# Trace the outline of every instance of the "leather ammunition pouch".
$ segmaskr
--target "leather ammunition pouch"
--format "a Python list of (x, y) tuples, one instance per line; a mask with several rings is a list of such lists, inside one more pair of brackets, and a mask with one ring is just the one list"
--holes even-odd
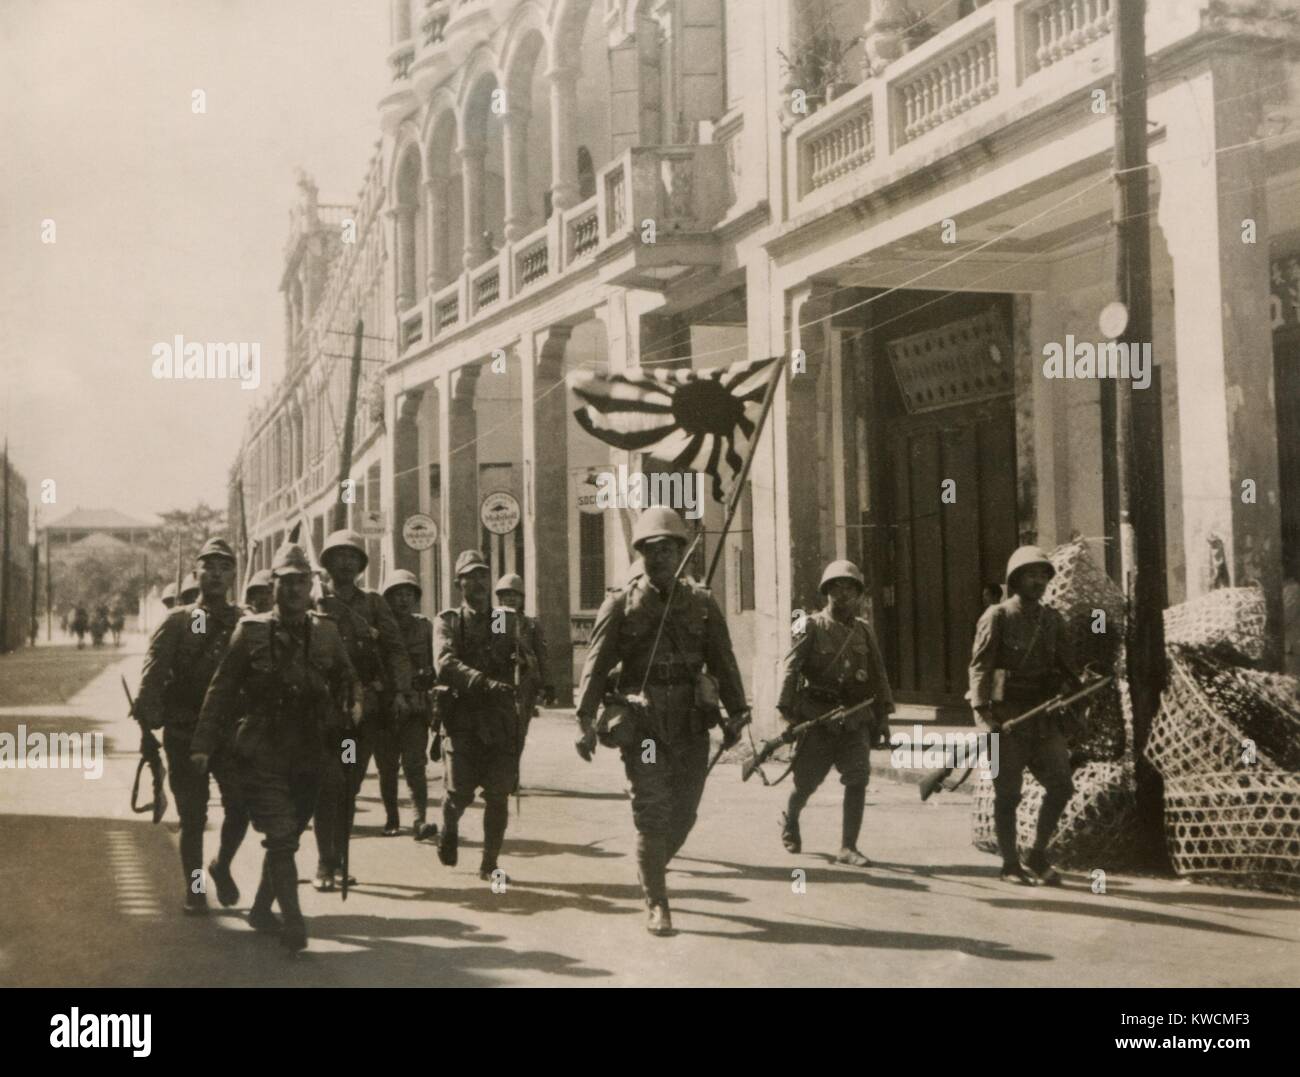
[(703, 721), (705, 729), (711, 728), (722, 721), (718, 679), (709, 673), (701, 669), (696, 675), (695, 682), (694, 710), (698, 719)]
[(594, 727), (599, 743), (606, 747), (615, 749), (634, 748), (641, 740), (643, 723), (638, 705), (630, 703), (623, 697), (607, 696), (603, 702)]

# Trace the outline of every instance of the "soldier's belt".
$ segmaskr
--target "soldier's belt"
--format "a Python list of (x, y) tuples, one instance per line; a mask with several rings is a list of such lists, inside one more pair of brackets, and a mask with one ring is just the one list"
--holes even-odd
[(667, 662), (658, 662), (648, 668), (645, 680), (647, 684), (664, 685), (693, 684), (698, 671), (690, 666), (681, 663)]
[(805, 685), (803, 692), (807, 697), (818, 701), (839, 705), (844, 702), (843, 693), (837, 688), (828, 688), (811, 685)]

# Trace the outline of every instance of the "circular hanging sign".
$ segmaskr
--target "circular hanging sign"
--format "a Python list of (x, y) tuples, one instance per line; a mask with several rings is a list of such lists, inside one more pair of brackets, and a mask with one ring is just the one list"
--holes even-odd
[(1102, 333), (1106, 338), (1114, 340), (1121, 336), (1127, 327), (1129, 318), (1129, 313), (1125, 303), (1118, 301), (1112, 301), (1103, 308), (1099, 317), (1099, 327)]
[(402, 536), (405, 543), (411, 550), (422, 551), (430, 548), (436, 543), (438, 536), (438, 527), (436, 521), (429, 515), (422, 513), (417, 513), (408, 517), (403, 524)]
[(480, 518), (484, 527), (493, 534), (503, 535), (514, 531), (519, 525), (521, 517), (521, 509), (518, 501), (509, 491), (495, 491), (485, 496), (481, 504)]

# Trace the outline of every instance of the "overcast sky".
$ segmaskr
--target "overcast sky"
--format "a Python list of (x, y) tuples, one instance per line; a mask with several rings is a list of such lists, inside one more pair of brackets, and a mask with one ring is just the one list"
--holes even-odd
[[(41, 509), (47, 520), (77, 506), (112, 507), (139, 516), (204, 500), (224, 508), (226, 479), (248, 409), (270, 391), (272, 375), (282, 369), (283, 315), (278, 285), (298, 166), (315, 176), (323, 202), (354, 202), (379, 133), (377, 104), (389, 85), (387, 0), (0, 0), (0, 337), (0, 429), (35, 501), (43, 478), (57, 480), (57, 506)], [(236, 382), (159, 381), (152, 378), (153, 346), (179, 334), (190, 340), (261, 343), (262, 388), (243, 391)], [(54, 220), (56, 243), (42, 243), (42, 221)], [(191, 110), (196, 88), (206, 93), (206, 115)]]

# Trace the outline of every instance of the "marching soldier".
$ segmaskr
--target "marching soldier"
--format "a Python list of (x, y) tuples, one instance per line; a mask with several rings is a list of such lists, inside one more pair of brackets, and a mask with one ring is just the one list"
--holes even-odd
[(179, 602), (183, 605), (191, 604), (196, 601), (200, 592), (200, 585), (196, 573), (190, 572), (184, 578), (181, 585)]
[(269, 570), (264, 569), (257, 572), (249, 580), (245, 588), (244, 595), (245, 611), (250, 614), (258, 614), (268, 612), (273, 606), (272, 587), (272, 577)]
[[(312, 579), (309, 561), (300, 546), (290, 543), (281, 547), (273, 560), (274, 609), (242, 619), (206, 696), (191, 751), (194, 768), (203, 771), (238, 719), (234, 742), (238, 777), (256, 830), (264, 836), (263, 874), (248, 921), (259, 932), (279, 933), (282, 945), (292, 953), (306, 948), (306, 931), (298, 900), (295, 852), (315, 806), (323, 776), (337, 760), (338, 743), (349, 720), (354, 726), (361, 718), (361, 688), (333, 621), (307, 609)], [(282, 919), (273, 914), (272, 903), (279, 903)], [(344, 708), (347, 699), (355, 700), (350, 710)]]
[(869, 868), (870, 860), (857, 849), (870, 770), (870, 748), (888, 738), (888, 716), (895, 710), (879, 646), (867, 621), (859, 616), (866, 587), (861, 571), (850, 561), (834, 561), (825, 568), (818, 590), (828, 599), (823, 609), (805, 618), (804, 629), (785, 658), (784, 673), (777, 706), (783, 720), (792, 725), (813, 720), (837, 708), (872, 701), (866, 713), (852, 714), (806, 731), (797, 746), (792, 766), (793, 788), (780, 824), (783, 844), (790, 853), (801, 853), (800, 812), (834, 765), (844, 788), (841, 846), (835, 862)]
[[(579, 689), (577, 715), (582, 732), (575, 745), (580, 756), (590, 762), (597, 741), (620, 750), (630, 790), (637, 841), (638, 874), (648, 909), (647, 931), (657, 936), (673, 933), (665, 879), (667, 865), (683, 845), (694, 824), (708, 769), (709, 729), (722, 721), (718, 700), (727, 708), (728, 720), (723, 725), (724, 745), (732, 744), (750, 715), (724, 617), (708, 590), (679, 574), (688, 541), (684, 521), (669, 507), (653, 507), (641, 512), (633, 531), (633, 547), (643, 560), (644, 570), (608, 596), (597, 615)], [(618, 701), (605, 699), (611, 676), (615, 679)]]
[(176, 604), (176, 584), (172, 582), (166, 585), (163, 590), (161, 596), (161, 601), (165, 608), (169, 610), (173, 609)]
[(515, 614), (491, 608), (489, 567), (480, 551), (468, 550), (458, 554), (454, 569), (463, 600), (458, 608), (441, 611), (434, 625), (435, 663), (440, 684), (452, 690), (453, 700), (444, 705), (443, 728), (449, 742), (443, 748), (446, 791), (438, 853), (441, 863), (453, 867), (458, 861), (458, 820), (481, 788), (484, 801), (484, 841), (479, 877), (490, 880), (496, 871), (508, 821), (508, 796), (516, 788), (523, 726), (515, 683), (516, 655), (527, 662), (531, 657), (517, 637)]
[(415, 611), (422, 593), (417, 577), (408, 570), (395, 570), (384, 584), (383, 596), (394, 614), (410, 663), (416, 703), (401, 719), (396, 715), (393, 698), (385, 699), (384, 715), (388, 722), (380, 728), (375, 744), (375, 756), (378, 769), (381, 795), (386, 812), (385, 837), (400, 834), (398, 808), (397, 774), (399, 762), (410, 793), (415, 814), (413, 837), (419, 842), (437, 837), (437, 826), (427, 822), (428, 786), (426, 768), (426, 757), (432, 689), (434, 684), (432, 621)]
[[(233, 551), (222, 538), (208, 539), (198, 554), (200, 596), (194, 604), (175, 607), (155, 630), (146, 655), (136, 711), (149, 728), (162, 728), (170, 784), (180, 819), (180, 855), (186, 882), (185, 911), (190, 914), (207, 912), (206, 892), (202, 883), (203, 841), (209, 798), (208, 771), (196, 769), (190, 762), (191, 742), (209, 684), (223, 657), (242, 611), (226, 600), (236, 567)], [(207, 866), (222, 906), (237, 904), (240, 893), (229, 868), (248, 828), (248, 819), (228, 751), (219, 741), (210, 745), (211, 771), (220, 792), (224, 815), (218, 854)]]
[(345, 529), (331, 534), (322, 547), (319, 559), (330, 580), (318, 605), (319, 611), (332, 619), (362, 686), (363, 719), (355, 734), (354, 761), (344, 762), (346, 748), (342, 744), (322, 778), (320, 800), (313, 820), (319, 857), (314, 889), (332, 892), (338, 879), (343, 844), (355, 813), (355, 803), (373, 751), (376, 735), (382, 724), (384, 698), (391, 694), (399, 721), (416, 705), (412, 696), (410, 664), (396, 620), (381, 594), (358, 587), (355, 580), (369, 563), (363, 537)]
[[(1004, 734), (997, 734), (1001, 724), (1050, 699), (1061, 689), (1079, 684), (1063, 617), (1040, 601), (1055, 569), (1040, 548), (1023, 545), (1010, 556), (1005, 577), (1009, 599), (986, 609), (977, 626), (969, 671), (970, 699), (980, 727), (999, 735), (999, 768), (993, 780), (995, 793), (994, 820), (999, 850), (1003, 860), (1000, 879), (1022, 885), (1060, 885), (1060, 876), (1047, 860), (1046, 849), (1073, 791), (1067, 741), (1056, 719), (1045, 713)], [(1038, 818), (1034, 845), (1023, 866), (1018, 853), (1016, 817), (1026, 766), (1046, 790)]]
[(549, 680), (547, 670), (546, 647), (539, 618), (524, 615), (525, 596), (523, 580), (518, 574), (510, 573), (501, 577), (496, 584), (495, 593), (499, 605), (519, 614), (519, 629), (522, 641), (535, 660), (535, 668), (530, 668), (527, 677), (520, 682), (526, 694), (521, 702), (526, 734), (528, 725), (537, 712), (538, 699), (548, 706), (553, 699), (554, 690)]

